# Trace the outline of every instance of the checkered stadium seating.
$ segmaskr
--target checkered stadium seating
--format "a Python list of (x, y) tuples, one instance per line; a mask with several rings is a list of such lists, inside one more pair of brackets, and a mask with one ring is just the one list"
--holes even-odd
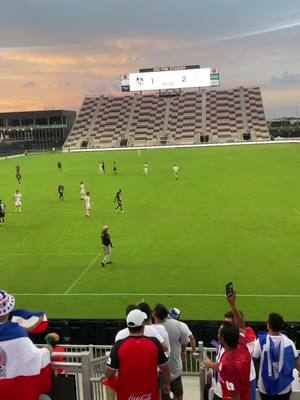
[(235, 89), (225, 90), (203, 90), (182, 92), (178, 95), (170, 96), (161, 96), (157, 94), (139, 94), (119, 96), (111, 96), (85, 97), (75, 123), (64, 145), (64, 149), (95, 148), (116, 147), (124, 145), (131, 146), (141, 146), (167, 144), (196, 144), (206, 141), (214, 143), (241, 141), (245, 138), (258, 141), (270, 139), (268, 127), (265, 117), (261, 95), (259, 87), (248, 88), (240, 87)]

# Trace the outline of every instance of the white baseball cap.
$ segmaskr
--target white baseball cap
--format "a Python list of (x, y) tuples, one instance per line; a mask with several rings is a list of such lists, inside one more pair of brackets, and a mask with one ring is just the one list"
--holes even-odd
[(141, 327), (146, 319), (147, 319), (147, 314), (138, 309), (136, 309), (131, 311), (130, 311), (128, 315), (127, 314), (126, 322), (128, 327)]

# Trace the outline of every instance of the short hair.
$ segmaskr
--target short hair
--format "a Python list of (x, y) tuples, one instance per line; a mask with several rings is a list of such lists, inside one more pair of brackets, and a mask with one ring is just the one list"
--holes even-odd
[(233, 349), (237, 348), (240, 334), (239, 329), (234, 323), (228, 321), (224, 321), (221, 326), (219, 332), (220, 336), (229, 347)]
[(130, 333), (137, 333), (142, 331), (144, 327), (144, 325), (140, 325), (142, 326), (134, 327), (129, 327), (128, 325), (128, 329)]
[(168, 309), (162, 304), (156, 304), (156, 306), (154, 308), (154, 314), (158, 319), (163, 320), (167, 319), (168, 315)]
[(282, 330), (284, 325), (284, 321), (282, 316), (277, 313), (270, 313), (268, 319), (268, 324), (271, 330), (278, 332)]
[(138, 304), (138, 309), (145, 313), (147, 315), (147, 319), (150, 319), (152, 315), (152, 310), (148, 303), (144, 302), (142, 302)]
[[(233, 312), (231, 311), (229, 311), (224, 314), (224, 318), (232, 319), (232, 320), (234, 319)], [(241, 310), (239, 310), (239, 313), (244, 320), (244, 316)]]
[(129, 304), (126, 308), (126, 316), (133, 310), (137, 309), (138, 308), (137, 306), (133, 304)]

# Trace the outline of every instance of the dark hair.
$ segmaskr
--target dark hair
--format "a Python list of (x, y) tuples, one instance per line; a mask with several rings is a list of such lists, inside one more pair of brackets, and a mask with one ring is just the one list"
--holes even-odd
[(223, 340), (229, 347), (233, 349), (237, 348), (238, 344), (239, 336), (239, 328), (233, 323), (228, 321), (224, 321), (221, 327), (219, 332), (220, 336)]
[(281, 331), (283, 329), (284, 323), (282, 316), (276, 313), (270, 313), (268, 319), (268, 324), (271, 330), (277, 332)]
[(138, 327), (132, 327), (128, 326), (128, 329), (130, 333), (137, 333), (141, 331), (142, 331), (143, 327), (143, 325), (142, 325)]
[(133, 304), (129, 304), (126, 308), (126, 316), (133, 310), (137, 309), (138, 308), (137, 306)]
[(154, 308), (154, 314), (159, 320), (163, 320), (167, 319), (168, 315), (168, 309), (162, 304), (157, 304)]
[(150, 319), (152, 315), (152, 310), (148, 303), (144, 302), (142, 302), (138, 304), (138, 309), (145, 313), (147, 315), (147, 319)]
[[(234, 319), (233, 312), (231, 311), (229, 311), (224, 314), (224, 318), (228, 318), (229, 320), (229, 318), (233, 320)], [(244, 320), (244, 316), (241, 310), (239, 310), (239, 313)]]

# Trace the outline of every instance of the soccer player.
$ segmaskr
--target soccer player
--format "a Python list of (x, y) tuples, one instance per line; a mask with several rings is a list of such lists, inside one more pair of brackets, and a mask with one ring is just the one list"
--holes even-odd
[(15, 195), (14, 193), (13, 198), (15, 202), (15, 212), (17, 212), (21, 213), (22, 199), (22, 194), (18, 191), (20, 190), (16, 190)]
[(105, 173), (105, 164), (103, 160), (102, 162), (102, 166), (103, 176)]
[(103, 162), (100, 162), (99, 165), (99, 173), (100, 175), (104, 175), (103, 166)]
[(57, 164), (58, 172), (62, 172), (62, 163), (59, 161)]
[(80, 187), (80, 199), (83, 200), (84, 200), (85, 192), (85, 187), (83, 182), (81, 180)]
[(16, 166), (16, 173), (19, 172), (20, 174), (20, 166), (18, 163)]
[(89, 192), (86, 192), (85, 196), (84, 194), (84, 199), (85, 215), (86, 217), (90, 217), (91, 205), (91, 201), (90, 194)]
[(103, 248), (104, 253), (104, 257), (102, 262), (101, 263), (102, 267), (105, 267), (106, 264), (111, 264), (112, 262), (110, 261), (112, 244), (108, 230), (109, 229), (108, 225), (104, 225), (101, 234), (101, 240)]
[(7, 208), (5, 203), (2, 202), (2, 200), (0, 200), (0, 226), (4, 225), (5, 219), (5, 212), (6, 208)]
[(116, 163), (117, 162), (113, 161), (113, 171), (114, 175), (117, 175), (117, 168)]
[(59, 199), (63, 201), (64, 199), (64, 187), (63, 185), (59, 185), (58, 188)]
[(179, 174), (179, 166), (176, 164), (174, 164), (173, 168), (172, 166), (173, 173), (175, 177), (176, 180), (178, 180)]
[(123, 190), (119, 189), (116, 194), (114, 202), (117, 203), (117, 207), (115, 208), (115, 212), (117, 212), (119, 208), (122, 214), (124, 211), (123, 212), (122, 199), (122, 191)]
[(21, 184), (21, 177), (22, 177), (19, 169), (18, 171), (17, 169), (16, 174), (16, 178), (19, 184)]
[(144, 175), (148, 175), (149, 168), (147, 163), (145, 163), (144, 166)]

